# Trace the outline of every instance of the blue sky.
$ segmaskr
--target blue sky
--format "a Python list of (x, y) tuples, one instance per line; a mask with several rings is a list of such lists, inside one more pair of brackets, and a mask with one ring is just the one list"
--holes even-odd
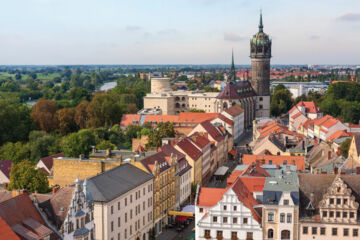
[(235, 64), (249, 64), (249, 39), (257, 30), (260, 8), (263, 8), (264, 30), (273, 40), (273, 56), (272, 63), (281, 64), (360, 64), (360, 0), (151, 0), (3, 0), (1, 4), (0, 25), (0, 64), (217, 64), (230, 63), (231, 49), (234, 48)]

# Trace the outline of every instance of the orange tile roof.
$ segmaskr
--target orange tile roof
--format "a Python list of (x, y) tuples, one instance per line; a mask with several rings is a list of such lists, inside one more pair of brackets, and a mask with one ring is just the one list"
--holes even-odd
[(329, 128), (338, 123), (339, 121), (339, 120), (334, 118), (330, 118), (330, 119), (323, 123), (322, 126), (328, 128)]
[(305, 170), (305, 157), (303, 156), (293, 156), (273, 155), (256, 155), (244, 154), (242, 157), (242, 163), (248, 165), (249, 165), (258, 161), (261, 164), (271, 164), (269, 163), (271, 160), (273, 165), (283, 165), (285, 160), (288, 165), (295, 165), (297, 166), (297, 170)]
[(198, 197), (198, 201), (197, 205), (200, 206), (206, 206), (211, 207), (215, 205), (222, 199), (223, 195), (228, 189), (229, 188), (211, 188), (201, 187), (199, 193)]
[(129, 125), (135, 124), (134, 121), (137, 121), (137, 125), (139, 123), (140, 119), (140, 115), (134, 114), (124, 114), (122, 117), (120, 124), (120, 126), (125, 127), (127, 127)]
[(353, 134), (347, 132), (343, 130), (338, 130), (329, 137), (328, 138), (328, 139), (326, 140), (331, 141), (335, 140), (341, 137), (349, 137), (353, 135)]
[(235, 105), (229, 108), (224, 110), (225, 112), (234, 117), (244, 112), (244, 109), (242, 108), (238, 105)]
[(352, 128), (360, 128), (360, 124), (349, 124), (349, 127)]
[(325, 116), (319, 119), (314, 119), (314, 125), (321, 125), (327, 121), (328, 120), (332, 118), (332, 116), (328, 115)]
[(14, 232), (6, 222), (0, 217), (0, 239), (9, 240), (20, 240), (20, 239)]
[(297, 113), (290, 118), (295, 119), (300, 116), (303, 115), (301, 112), (299, 112)]
[(237, 178), (241, 175), (242, 171), (238, 170), (234, 170), (227, 179), (227, 184), (230, 185), (234, 183)]
[(207, 120), (212, 120), (218, 117), (219, 113), (198, 113), (184, 112), (180, 112), (178, 118), (179, 116), (179, 122), (184, 123), (200, 123)]
[(156, 125), (161, 122), (163, 123), (168, 122), (172, 122), (174, 123), (179, 121), (179, 117), (176, 115), (146, 115), (145, 120), (145, 122), (149, 122), (152, 123), (156, 122), (157, 123), (153, 125)]

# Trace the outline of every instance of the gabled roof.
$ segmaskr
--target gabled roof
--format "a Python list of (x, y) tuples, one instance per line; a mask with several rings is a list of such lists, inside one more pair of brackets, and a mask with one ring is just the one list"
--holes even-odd
[(250, 82), (246, 81), (239, 81), (234, 84), (235, 83), (228, 83), (225, 87), (219, 94), (217, 97), (219, 99), (239, 99), (248, 97), (255, 96), (255, 92), (254, 92)]
[(316, 106), (317, 105), (313, 102), (307, 102), (301, 101), (297, 104), (289, 111), (290, 113), (294, 111), (296, 108), (301, 107), (305, 107), (305, 112), (308, 113), (318, 113), (322, 111)]
[(120, 124), (121, 125), (119, 126), (126, 127), (129, 125), (134, 125), (132, 124), (138, 125), (140, 120), (141, 115), (135, 114), (123, 114), (122, 117)]
[(46, 157), (40, 159), (40, 161), (42, 161), (49, 171), (50, 169), (51, 171), (53, 164), (53, 160), (54, 158), (65, 157), (63, 153), (60, 153), (56, 154)]
[(244, 112), (244, 109), (242, 108), (238, 105), (235, 105), (231, 107), (224, 110), (227, 113), (233, 117), (235, 117), (239, 115)]
[(232, 126), (234, 125), (234, 122), (225, 116), (221, 114), (219, 114), (218, 118), (225, 122), (226, 123)]
[(158, 152), (156, 153), (151, 155), (140, 160), (140, 161), (148, 171), (152, 173), (156, 161), (159, 165), (159, 172), (161, 173), (169, 169), (171, 167), (166, 159), (167, 155), (163, 152)]
[(256, 211), (254, 207), (260, 203), (258, 202), (257, 202), (253, 196), (253, 193), (248, 189), (247, 185), (243, 182), (242, 178), (239, 177), (231, 187), (237, 196), (240, 202), (242, 202), (244, 206), (251, 210), (252, 215), (255, 220), (259, 223), (261, 223), (261, 219), (259, 215)]
[(360, 133), (354, 133), (353, 137), (355, 142), (355, 147), (357, 151), (358, 154), (360, 154)]
[(314, 119), (314, 125), (321, 125), (323, 124), (328, 120), (332, 118), (332, 116), (328, 115), (325, 116), (319, 119)]
[(205, 121), (199, 124), (209, 133), (209, 134), (215, 141), (219, 142), (223, 140), (224, 138), (225, 137), (221, 134), (220, 130), (215, 127), (210, 121)]
[(335, 140), (341, 137), (348, 137), (352, 136), (352, 133), (348, 133), (347, 131), (342, 130), (338, 130), (329, 137), (328, 138), (328, 139), (326, 140), (331, 141)]
[(330, 119), (323, 123), (322, 126), (327, 128), (328, 129), (332, 127), (333, 125), (337, 124), (340, 120), (334, 118), (330, 118)]
[(210, 144), (210, 142), (207, 137), (205, 137), (203, 133), (196, 132), (194, 133), (187, 138), (190, 140), (201, 149), (202, 149), (209, 144)]
[(5, 161), (1, 161), (0, 164), (0, 170), (9, 180), (10, 178), (10, 176), (9, 176), (11, 168), (12, 163), (11, 160), (3, 160)]
[(212, 120), (216, 118), (219, 114), (220, 113), (200, 113), (184, 112), (180, 112), (178, 116), (179, 120), (177, 120), (181, 123), (192, 123), (197, 124), (207, 120)]
[(20, 240), (20, 239), (16, 234), (4, 220), (0, 217), (0, 239), (9, 240)]
[(226, 188), (211, 188), (201, 187), (198, 196), (198, 201), (197, 205), (200, 206), (206, 206), (210, 207), (215, 205), (222, 199), (223, 195), (228, 189)]
[(161, 147), (161, 151), (167, 156), (171, 156), (172, 153), (173, 155), (173, 156), (177, 157), (177, 160), (179, 160), (186, 157), (185, 156), (185, 155), (177, 150), (171, 145), (170, 144), (166, 144)]
[(293, 119), (299, 118), (298, 117), (303, 115), (305, 117), (301, 112), (299, 112), (290, 117)]
[(92, 199), (96, 202), (108, 202), (143, 184), (153, 179), (153, 175), (150, 174), (130, 164), (123, 164), (119, 166), (88, 179), (88, 186), (87, 184), (88, 191), (91, 195)]
[(257, 163), (253, 163), (249, 165), (242, 171), (241, 176), (245, 176), (260, 177), (269, 177), (270, 175), (265, 169), (260, 166), (261, 165)]
[(192, 142), (186, 138), (183, 138), (179, 143), (178, 141), (177, 146), (183, 150), (189, 157), (195, 161), (197, 161), (200, 157), (202, 154), (200, 150), (194, 146)]

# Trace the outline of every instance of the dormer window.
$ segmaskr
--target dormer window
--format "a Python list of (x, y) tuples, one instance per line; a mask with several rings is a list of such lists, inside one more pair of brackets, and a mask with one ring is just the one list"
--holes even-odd
[(289, 200), (287, 199), (284, 200), (284, 205), (289, 205)]

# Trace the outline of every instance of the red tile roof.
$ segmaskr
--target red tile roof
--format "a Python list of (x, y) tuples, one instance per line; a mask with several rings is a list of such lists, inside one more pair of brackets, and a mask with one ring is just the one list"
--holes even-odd
[(299, 112), (294, 115), (290, 117), (293, 119), (295, 119), (302, 115), (304, 115), (300, 112)]
[(185, 155), (177, 150), (171, 145), (167, 144), (166, 144), (161, 147), (161, 151), (167, 156), (171, 156), (172, 153), (173, 155), (173, 156), (177, 157), (178, 161), (179, 160), (186, 157), (185, 156)]
[(297, 166), (297, 170), (305, 170), (305, 157), (303, 156), (293, 156), (273, 155), (254, 155), (244, 154), (242, 157), (242, 163), (248, 165), (258, 162), (260, 165), (265, 164), (269, 165), (271, 160), (272, 165), (283, 165), (285, 160), (287, 165), (295, 165)]
[(20, 239), (10, 227), (0, 216), (0, 239), (9, 240), (20, 240)]
[(332, 116), (328, 115), (325, 116), (319, 119), (314, 119), (314, 125), (321, 125), (323, 124), (328, 120), (332, 118)]
[(120, 124), (121, 127), (127, 127), (129, 125), (134, 125), (132, 124), (138, 125), (140, 120), (140, 116), (142, 115), (134, 114), (123, 114), (122, 117)]
[(0, 170), (9, 180), (10, 178), (10, 176), (9, 176), (11, 168), (12, 163), (11, 160), (3, 160), (5, 161), (1, 161), (0, 164)]
[(242, 108), (238, 105), (235, 105), (229, 108), (224, 110), (225, 112), (234, 117), (238, 116), (239, 115), (244, 112), (244, 109)]
[(256, 192), (263, 192), (264, 187), (266, 180), (266, 178), (264, 177), (239, 177), (243, 183), (244, 183), (251, 193)]
[(159, 172), (161, 173), (166, 170), (170, 168), (170, 166), (167, 160), (166, 159), (167, 156), (162, 152), (158, 152), (154, 154), (144, 158), (141, 160), (140, 161), (144, 166), (144, 167), (148, 169), (148, 171), (152, 173), (156, 160), (159, 165)]
[(198, 201), (197, 205), (200, 206), (204, 206), (211, 207), (215, 205), (222, 199), (223, 195), (228, 189), (229, 188), (211, 188), (201, 187), (199, 193), (198, 197)]
[(270, 176), (268, 172), (260, 166), (261, 165), (257, 163), (253, 163), (251, 164), (245, 168), (241, 174), (241, 176), (245, 176), (260, 177), (268, 177)]
[(177, 120), (181, 123), (192, 123), (197, 124), (207, 120), (212, 120), (216, 118), (219, 114), (220, 113), (198, 113), (184, 112), (180, 112), (178, 118), (179, 116), (179, 120)]
[(248, 189), (247, 185), (243, 182), (242, 178), (238, 178), (232, 186), (233, 187), (231, 187), (236, 194), (240, 202), (242, 202), (244, 206), (251, 210), (252, 215), (255, 220), (259, 223), (261, 223), (261, 219), (259, 215), (256, 211), (254, 207), (260, 203), (258, 202), (257, 202), (253, 196), (253, 193)]
[(185, 138), (181, 140), (181, 141), (177, 143), (177, 146), (183, 150), (187, 155), (195, 161), (197, 161), (200, 157), (202, 154), (200, 150), (194, 146), (192, 142), (186, 138)]
[(59, 153), (57, 154), (56, 154), (46, 157), (40, 159), (40, 161), (42, 161), (47, 168), (47, 169), (51, 170), (53, 165), (53, 159), (56, 158), (61, 157), (65, 157), (63, 153)]
[(313, 102), (307, 102), (301, 101), (293, 107), (289, 112), (291, 113), (292, 112), (298, 107), (305, 107), (305, 112), (308, 113), (318, 113), (322, 111), (316, 106), (317, 105)]
[(207, 145), (211, 143), (210, 142), (208, 139), (203, 133), (196, 132), (194, 133), (190, 136), (189, 137), (188, 139), (192, 141), (196, 145), (200, 148), (202, 149), (207, 146)]
[(219, 114), (218, 118), (222, 120), (226, 123), (232, 126), (234, 125), (234, 122), (225, 116), (221, 114)]
[(328, 128), (328, 129), (331, 128), (331, 127), (339, 122), (339, 120), (334, 118), (330, 118), (330, 119), (323, 123), (322, 126)]
[(153, 125), (155, 125), (161, 122), (164, 123), (166, 122), (170, 122), (175, 123), (179, 121), (179, 117), (176, 115), (146, 115), (145, 120), (145, 122), (153, 123), (155, 122), (157, 123)]
[(201, 124), (201, 125), (209, 134), (215, 141), (220, 142), (224, 139), (224, 137), (218, 129), (209, 121), (205, 121), (199, 124)]
[(341, 137), (349, 137), (353, 135), (352, 133), (349, 133), (343, 130), (338, 130), (329, 137), (328, 138), (328, 139), (326, 140), (331, 141), (335, 140)]

